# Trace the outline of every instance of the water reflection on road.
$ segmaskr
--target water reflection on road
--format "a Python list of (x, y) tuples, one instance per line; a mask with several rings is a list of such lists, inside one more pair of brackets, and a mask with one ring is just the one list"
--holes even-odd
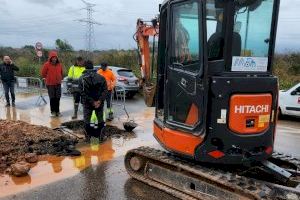
[(24, 177), (16, 177), (5, 175), (2, 177), (0, 177), (0, 197), (4, 196), (28, 189), (34, 187), (55, 181), (72, 176), (87, 168), (91, 166), (96, 166), (103, 162), (105, 162), (113, 159), (115, 155), (115, 151), (113, 145), (113, 141), (111, 139), (102, 144), (93, 144), (83, 145), (78, 148), (82, 151), (82, 156), (78, 157), (71, 158), (67, 157), (47, 156), (42, 156), (37, 164), (33, 165), (31, 170), (28, 176)]

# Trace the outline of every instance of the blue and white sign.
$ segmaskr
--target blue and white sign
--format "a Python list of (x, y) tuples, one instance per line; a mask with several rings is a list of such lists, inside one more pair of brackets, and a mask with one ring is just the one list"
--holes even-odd
[(234, 56), (232, 62), (232, 71), (241, 72), (266, 72), (268, 67), (268, 57), (240, 57)]

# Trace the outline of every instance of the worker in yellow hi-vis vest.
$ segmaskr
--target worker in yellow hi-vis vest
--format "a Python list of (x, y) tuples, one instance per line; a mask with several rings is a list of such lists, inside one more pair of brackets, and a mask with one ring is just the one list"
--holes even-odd
[(80, 103), (81, 97), (79, 86), (79, 79), (82, 75), (85, 70), (84, 63), (84, 61), (82, 57), (78, 57), (76, 60), (76, 64), (74, 66), (70, 67), (68, 75), (68, 87), (73, 96), (74, 102), (74, 113), (72, 117), (72, 119), (77, 119), (78, 115), (79, 103)]

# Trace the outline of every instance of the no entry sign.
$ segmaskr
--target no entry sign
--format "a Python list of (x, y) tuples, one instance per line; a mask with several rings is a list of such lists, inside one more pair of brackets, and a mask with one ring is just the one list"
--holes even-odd
[(37, 42), (35, 46), (36, 50), (42, 50), (43, 48), (43, 46), (41, 42)]
[(39, 50), (37, 51), (36, 52), (38, 57), (42, 57), (43, 56), (43, 52)]

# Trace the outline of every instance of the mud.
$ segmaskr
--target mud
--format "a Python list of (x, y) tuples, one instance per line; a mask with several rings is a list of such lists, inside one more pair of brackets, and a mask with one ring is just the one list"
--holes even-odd
[[(109, 125), (106, 125), (106, 126), (103, 131), (104, 136), (108, 137), (109, 138), (118, 138), (130, 135), (132, 135), (133, 134), (124, 130), (122, 130), (117, 127)], [(66, 122), (61, 124), (62, 127), (65, 127), (69, 129), (78, 134), (84, 134), (84, 121), (80, 120), (76, 120), (74, 121)]]
[(58, 131), (55, 131), (47, 127), (31, 125), (27, 123), (19, 121), (0, 120), (0, 174), (5, 172), (9, 172), (10, 167), (14, 164), (19, 162), (28, 160), (28, 154), (33, 153), (39, 155), (46, 155), (69, 156), (76, 156), (81, 155), (79, 151), (75, 150), (75, 146), (79, 141), (75, 138)]

